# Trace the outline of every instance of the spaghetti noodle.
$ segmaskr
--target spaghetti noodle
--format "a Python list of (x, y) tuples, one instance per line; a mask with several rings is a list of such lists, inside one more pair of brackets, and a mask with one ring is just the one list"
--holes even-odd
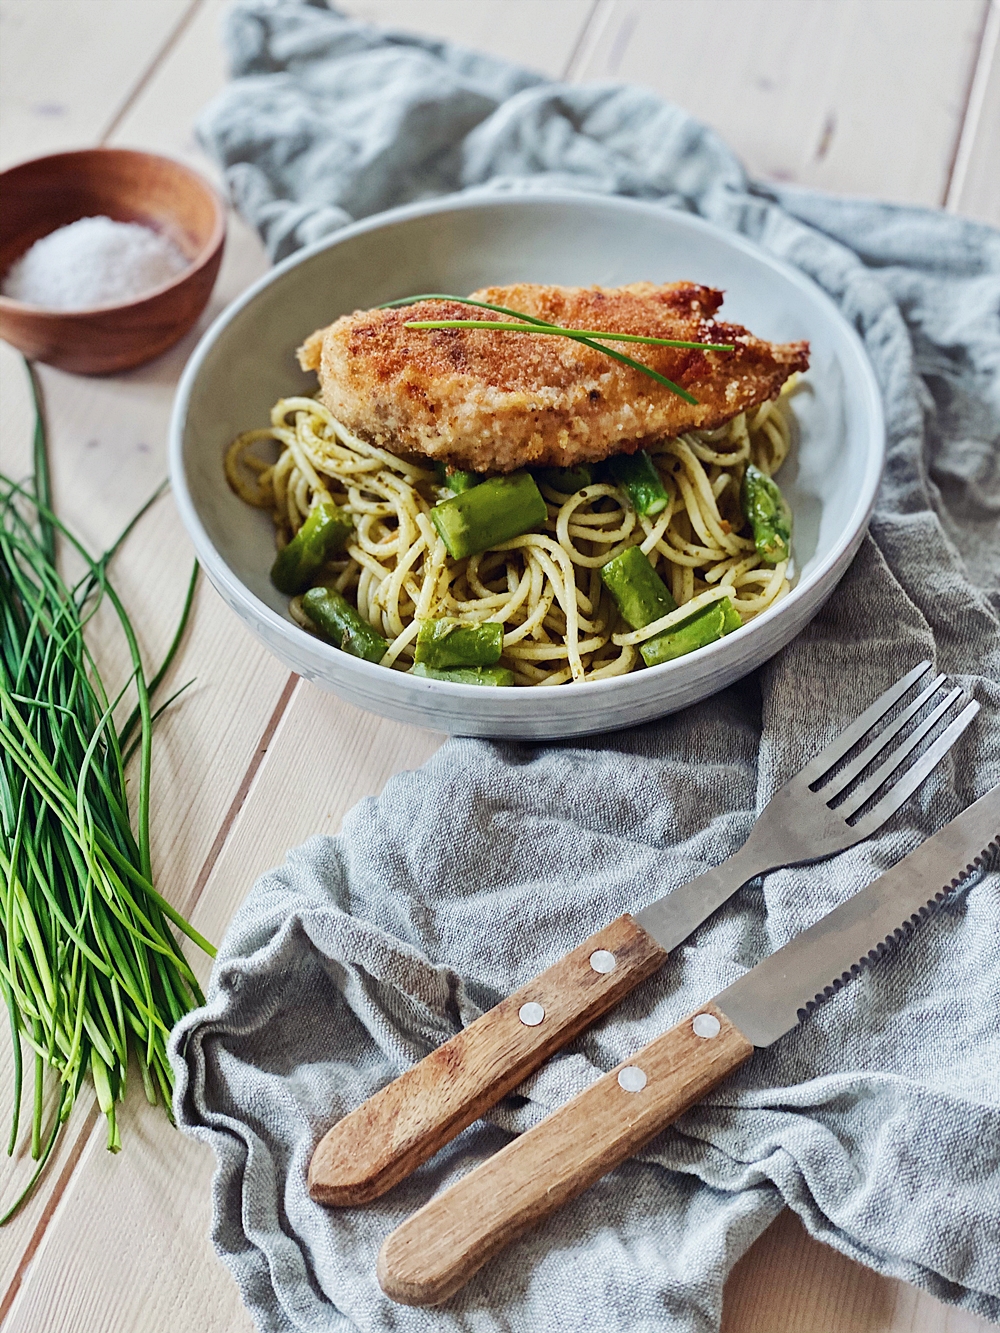
[[(745, 623), (789, 591), (788, 562), (764, 566), (745, 527), (739, 496), (744, 471), (751, 462), (770, 477), (782, 464), (791, 444), (790, 382), (779, 397), (735, 418), (716, 430), (692, 431), (647, 447), (670, 498), (664, 510), (653, 516), (637, 514), (620, 486), (602, 480), (567, 495), (538, 479), (549, 513), (543, 528), (503, 542), (479, 554), (452, 560), (429, 517), (434, 505), (449, 494), (433, 470), (391, 454), (351, 433), (312, 397), (288, 397), (274, 405), (270, 427), (243, 432), (228, 449), (225, 465), (230, 486), (247, 503), (271, 511), (281, 547), (297, 532), (315, 503), (334, 503), (352, 514), (356, 526), (343, 557), (326, 566), (324, 581), (348, 597), (389, 644), (381, 665), (405, 670), (411, 665), (419, 623), (442, 616), (471, 626), (492, 620), (504, 625), (502, 661), (519, 685), (553, 685), (622, 676), (642, 664), (638, 646), (714, 601), (727, 596)], [(641, 629), (629, 630), (601, 579), (600, 568), (631, 545), (639, 545), (672, 592), (678, 608)], [(269, 463), (253, 451), (266, 440), (279, 445), (278, 460)], [(298, 598), (291, 599), (290, 613), (304, 628), (314, 630)]]

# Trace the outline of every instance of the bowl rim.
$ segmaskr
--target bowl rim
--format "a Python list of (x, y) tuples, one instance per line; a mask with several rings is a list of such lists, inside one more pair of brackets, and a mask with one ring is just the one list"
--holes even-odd
[[(129, 301), (89, 307), (60, 310), (21, 301), (0, 293), (0, 309), (42, 320), (83, 319), (112, 312), (122, 312), (138, 308), (181, 286), (212, 263), (226, 238), (227, 224), (226, 206), (219, 192), (205, 176), (185, 162), (170, 155), (116, 146), (100, 146), (40, 155), (11, 165), (0, 172), (0, 189), (4, 187), (5, 180), (11, 173), (49, 161), (113, 155), (137, 157), (165, 163), (185, 173), (192, 185), (201, 190), (213, 208), (213, 223), (211, 235), (195, 256), (177, 275)], [(12, 263), (24, 256), (25, 249)]]
[[(849, 551), (857, 548), (873, 513), (885, 462), (886, 440), (882, 396), (870, 359), (861, 339), (825, 291), (806, 274), (737, 233), (731, 233), (701, 217), (656, 202), (585, 191), (558, 188), (506, 194), (479, 188), (386, 210), (349, 225), (294, 252), (255, 281), (221, 313), (202, 336), (186, 364), (176, 390), (168, 430), (168, 453), (171, 487), (182, 521), (213, 584), (226, 590), (231, 606), (241, 604), (279, 636), (301, 636), (330, 663), (377, 685), (387, 668), (346, 654), (277, 613), (240, 580), (216, 548), (199, 515), (187, 483), (183, 459), (184, 429), (193, 388), (203, 365), (224, 330), (262, 291), (282, 280), (285, 274), (326, 250), (365, 233), (429, 215), (488, 206), (520, 208), (556, 204), (597, 205), (636, 214), (667, 216), (678, 224), (717, 238), (775, 269), (823, 307), (855, 355), (864, 394), (863, 406), (868, 438), (865, 471), (856, 502), (840, 535), (820, 564), (786, 596), (737, 630), (698, 651), (705, 665), (739, 639), (789, 612), (835, 569)], [(637, 673), (632, 670), (620, 676), (566, 684), (588, 689), (588, 697), (608, 699), (636, 685)], [(483, 696), (482, 687), (420, 677), (419, 684), (428, 693), (438, 693), (457, 702)], [(643, 669), (638, 676), (650, 682), (655, 676), (664, 681), (684, 667), (685, 657)]]

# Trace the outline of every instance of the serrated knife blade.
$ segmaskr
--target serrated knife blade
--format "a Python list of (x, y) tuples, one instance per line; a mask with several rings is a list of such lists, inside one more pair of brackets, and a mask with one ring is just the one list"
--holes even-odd
[(883, 952), (887, 944), (951, 894), (978, 867), (993, 843), (1000, 841), (1000, 785), (990, 791), (881, 876), (753, 968), (745, 976), (715, 997), (715, 1004), (756, 1047), (765, 1047), (797, 1025), (801, 1017)]
[[(722, 862), (632, 914), (626, 913), (599, 929), (383, 1087), (330, 1127), (313, 1151), (308, 1177), (310, 1197), (324, 1205), (342, 1207), (368, 1203), (396, 1185), (527, 1077), (549, 1057), (614, 1006), (666, 961), (671, 952), (747, 882), (772, 870), (826, 858), (871, 836), (921, 786), (977, 715), (980, 705), (970, 699), (917, 757), (915, 752), (964, 697), (959, 687), (941, 696), (944, 674), (925, 682), (932, 663), (924, 660), (893, 684), (803, 767), (776, 789), (756, 818), (745, 844)], [(903, 705), (915, 685), (920, 691)], [(655, 887), (655, 875), (642, 888)]]

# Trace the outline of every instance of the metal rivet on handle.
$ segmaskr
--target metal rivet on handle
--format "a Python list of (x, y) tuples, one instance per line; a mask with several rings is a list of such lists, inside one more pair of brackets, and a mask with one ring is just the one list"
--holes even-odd
[(715, 1015), (708, 1013), (700, 1013), (694, 1017), (692, 1026), (694, 1033), (699, 1037), (709, 1039), (718, 1035), (721, 1029), (721, 1022)]
[(641, 1091), (647, 1084), (647, 1074), (637, 1066), (626, 1066), (619, 1071), (617, 1080), (622, 1089), (628, 1092), (635, 1093)]
[(543, 1006), (536, 1002), (527, 1002), (520, 1007), (519, 1012), (519, 1018), (522, 1024), (529, 1026), (537, 1026), (543, 1021), (545, 1014)]
[(616, 963), (615, 955), (611, 952), (603, 949), (599, 949), (591, 954), (589, 961), (591, 968), (596, 972), (603, 974), (607, 974), (614, 970)]

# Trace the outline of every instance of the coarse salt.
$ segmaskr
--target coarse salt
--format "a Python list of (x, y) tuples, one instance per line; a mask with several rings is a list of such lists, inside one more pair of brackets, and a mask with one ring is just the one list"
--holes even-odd
[(128, 303), (177, 276), (190, 262), (170, 239), (141, 224), (116, 222), (105, 216), (84, 217), (39, 239), (7, 270), (0, 288), (4, 296), (51, 310), (77, 310)]

